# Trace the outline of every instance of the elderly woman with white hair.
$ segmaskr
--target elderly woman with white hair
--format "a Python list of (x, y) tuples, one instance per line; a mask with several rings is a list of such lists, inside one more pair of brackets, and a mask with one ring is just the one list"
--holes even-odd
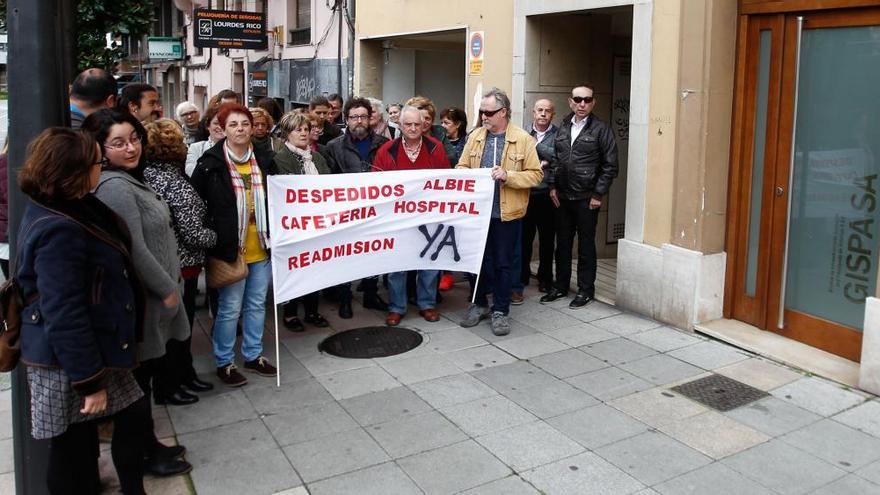
[(372, 107), (372, 112), (370, 116), (370, 126), (375, 134), (382, 136), (390, 140), (395, 138), (397, 129), (390, 127), (384, 117), (385, 116), (383, 102), (377, 99), (368, 97), (367, 99), (370, 103)]
[(177, 120), (182, 126), (184, 133), (184, 143), (188, 146), (197, 141), (197, 136), (199, 129), (199, 124), (200, 114), (197, 107), (192, 102), (184, 101), (176, 107), (175, 115)]

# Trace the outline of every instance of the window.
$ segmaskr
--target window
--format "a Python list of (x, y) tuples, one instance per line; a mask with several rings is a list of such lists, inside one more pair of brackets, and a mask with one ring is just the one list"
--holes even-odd
[(311, 43), (311, 0), (289, 0), (288, 7), (288, 15), (289, 37), (288, 44), (293, 45), (307, 45)]

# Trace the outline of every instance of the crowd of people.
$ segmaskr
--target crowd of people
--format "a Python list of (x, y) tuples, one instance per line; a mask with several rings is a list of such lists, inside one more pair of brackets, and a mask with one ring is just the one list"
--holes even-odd
[[(596, 221), (601, 202), (617, 172), (616, 147), (609, 127), (591, 114), (596, 101), (590, 84), (575, 87), (568, 102), (573, 112), (556, 127), (552, 102), (537, 100), (530, 129), (512, 125), (510, 99), (495, 87), (480, 100), (480, 124), (469, 132), (466, 113), (457, 107), (438, 111), (429, 97), (415, 96), (401, 104), (360, 97), (314, 96), (307, 107), (284, 112), (274, 99), (264, 98), (248, 109), (231, 89), (212, 96), (203, 114), (191, 101), (176, 106), (174, 120), (163, 118), (158, 89), (143, 83), (128, 84), (119, 94), (113, 76), (92, 68), (77, 76), (70, 89), (71, 128), (48, 128), (31, 143), (18, 183), (31, 200), (21, 225), (15, 275), (24, 290), (23, 356), (31, 395), (32, 436), (50, 441), (49, 488), (53, 494), (97, 491), (97, 419), (113, 420), (112, 455), (123, 493), (143, 493), (143, 474), (176, 475), (192, 469), (183, 458), (185, 447), (160, 444), (155, 434), (149, 403), (183, 405), (199, 401), (198, 395), (215, 387), (195, 374), (190, 346), (199, 284), (207, 266), (235, 274), (225, 283), (209, 283), (206, 296), (212, 319), (211, 337), (217, 377), (224, 386), (239, 387), (249, 382), (243, 371), (273, 377), (278, 370), (263, 354), (266, 306), (271, 277), (266, 181), (268, 176), (383, 172), (418, 169), (489, 168), (496, 188), (480, 280), (468, 274), (473, 302), (460, 326), (471, 327), (489, 317), (495, 335), (510, 333), (509, 307), (523, 302), (523, 288), (530, 282), (532, 245), (537, 232), (539, 247), (538, 287), (547, 303), (568, 294), (573, 237), (579, 236), (577, 293), (570, 307), (582, 307), (594, 298)], [(452, 288), (456, 274), (423, 270), (386, 274), (387, 303), (380, 295), (380, 275), (356, 281), (364, 308), (386, 312), (386, 325), (397, 326), (412, 303), (427, 322), (439, 321), (439, 292)], [(318, 309), (321, 295), (337, 304), (339, 318), (353, 318), (353, 283), (349, 282), (283, 303), (283, 326), (294, 332), (330, 326)], [(236, 363), (236, 341), (240, 333), (241, 368)]]

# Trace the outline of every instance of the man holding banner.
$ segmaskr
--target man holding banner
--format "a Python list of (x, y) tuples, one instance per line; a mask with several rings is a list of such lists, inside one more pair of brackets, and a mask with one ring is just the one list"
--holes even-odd
[(519, 274), (519, 267), (513, 267), (514, 246), (521, 241), (522, 220), (528, 205), (530, 189), (541, 182), (543, 174), (536, 150), (536, 140), (522, 129), (510, 123), (510, 102), (508, 97), (501, 89), (493, 88), (483, 96), (480, 106), (480, 115), (483, 127), (472, 132), (462, 152), (457, 168), (489, 168), (495, 183), (495, 190), (490, 224), (482, 266), (475, 293), (475, 303), (471, 305), (464, 320), (459, 324), (463, 327), (473, 327), (490, 315), (487, 296), (488, 292), (493, 292), (493, 302), (491, 310), (492, 330), (495, 335), (505, 335), (510, 332), (509, 313), (512, 276), (512, 270)]
[[(374, 164), (374, 171), (389, 171), (427, 169), (448, 169), (448, 159), (441, 142), (432, 137), (422, 135), (422, 118), (419, 109), (412, 106), (405, 106), (401, 112), (400, 121), (403, 136), (386, 143), (378, 150)], [(429, 322), (439, 321), (439, 314), (435, 308), (437, 291), (437, 278), (440, 272), (436, 270), (417, 270), (417, 302), (419, 309), (419, 315)], [(386, 325), (397, 326), (406, 312), (407, 304), (407, 281), (406, 272), (391, 272), (388, 277), (389, 288), (389, 311), (386, 318)]]

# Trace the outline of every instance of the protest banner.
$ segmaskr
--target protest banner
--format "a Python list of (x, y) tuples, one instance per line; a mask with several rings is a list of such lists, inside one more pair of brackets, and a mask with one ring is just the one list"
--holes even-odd
[(487, 236), (495, 187), (489, 169), (467, 170), (442, 170), (432, 169), (359, 174), (270, 176), (268, 180), (271, 249), (274, 299), (276, 304), (328, 287), (369, 276), (399, 271), (429, 269), (479, 273)]

